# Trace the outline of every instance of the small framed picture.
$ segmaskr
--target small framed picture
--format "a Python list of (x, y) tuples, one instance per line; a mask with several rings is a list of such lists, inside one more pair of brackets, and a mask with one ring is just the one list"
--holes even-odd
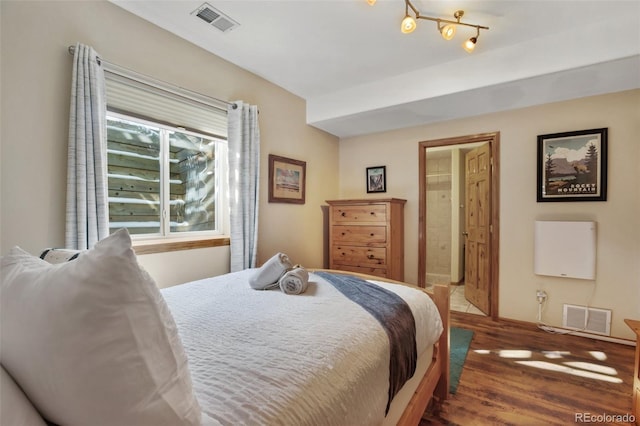
[(375, 167), (368, 167), (366, 170), (366, 177), (367, 193), (386, 192), (386, 166), (377, 166)]
[(306, 162), (269, 154), (269, 202), (289, 203), (298, 204), (305, 204)]
[(537, 202), (596, 201), (607, 201), (607, 128), (601, 128), (560, 133), (541, 135), (537, 136)]

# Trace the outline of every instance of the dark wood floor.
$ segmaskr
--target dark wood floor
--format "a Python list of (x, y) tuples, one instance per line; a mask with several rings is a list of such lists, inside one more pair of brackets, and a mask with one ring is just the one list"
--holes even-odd
[[(579, 423), (580, 417), (610, 415), (631, 415), (634, 347), (575, 336), (550, 334), (538, 329), (535, 325), (508, 321), (495, 322), (488, 318), (467, 314), (451, 312), (451, 325), (474, 330), (474, 335), (457, 390), (444, 404), (440, 413), (426, 412), (420, 425), (518, 425), (567, 425)], [(603, 421), (589, 424), (626, 424), (611, 416)]]

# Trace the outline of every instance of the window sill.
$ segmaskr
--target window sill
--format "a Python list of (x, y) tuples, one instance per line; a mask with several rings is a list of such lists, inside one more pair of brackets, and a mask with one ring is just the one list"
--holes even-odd
[(173, 241), (169, 240), (155, 241), (133, 241), (133, 247), (137, 255), (160, 253), (175, 251), (196, 249), (226, 246), (230, 245), (230, 241), (229, 237), (220, 236), (200, 239), (181, 240)]

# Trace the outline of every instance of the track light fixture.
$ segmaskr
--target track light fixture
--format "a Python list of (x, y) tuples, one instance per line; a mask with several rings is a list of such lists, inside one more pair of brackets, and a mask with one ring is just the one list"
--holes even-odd
[[(450, 40), (455, 36), (457, 27), (462, 26), (471, 27), (476, 29), (476, 35), (465, 41), (462, 46), (466, 51), (470, 53), (475, 49), (480, 33), (480, 29), (487, 30), (490, 28), (485, 26), (463, 22), (461, 20), (464, 15), (464, 10), (459, 10), (454, 13), (454, 20), (445, 19), (421, 15), (420, 11), (412, 4), (410, 0), (405, 0), (405, 16), (401, 23), (401, 32), (407, 34), (413, 32), (417, 26), (417, 20), (421, 19), (436, 22), (438, 30), (445, 40)], [(375, 0), (366, 0), (369, 5), (375, 5)]]
[(477, 41), (478, 36), (479, 38), (479, 28), (477, 28), (476, 36), (470, 38), (464, 42), (462, 46), (463, 46), (464, 50), (468, 52), (468, 53), (472, 53), (475, 48)]
[[(445, 40), (450, 40), (455, 36), (456, 30), (456, 26), (453, 24), (448, 24), (444, 26), (441, 25), (441, 23), (438, 23), (438, 28), (442, 36)], [(457, 11), (460, 12), (462, 11)]]
[(416, 29), (417, 25), (417, 23), (415, 19), (408, 14), (406, 14), (401, 24), (401, 29), (402, 33), (407, 34), (412, 32)]

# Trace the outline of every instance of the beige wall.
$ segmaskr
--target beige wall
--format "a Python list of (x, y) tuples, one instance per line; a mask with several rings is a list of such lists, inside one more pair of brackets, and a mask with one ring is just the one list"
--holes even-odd
[[(33, 253), (50, 246), (61, 246), (64, 242), (64, 226), (67, 135), (72, 58), (66, 48), (78, 41), (92, 46), (108, 61), (200, 93), (222, 99), (245, 101), (259, 106), (261, 133), (261, 167), (259, 263), (279, 251), (284, 251), (296, 262), (311, 267), (323, 266), (323, 216), (321, 207), (325, 199), (335, 198), (338, 186), (338, 138), (306, 125), (304, 100), (181, 39), (105, 1), (11, 1), (1, 0), (1, 136), (2, 140), (1, 167), (0, 249), (3, 253), (16, 244)], [(141, 262), (162, 286), (228, 271), (228, 247), (200, 251), (189, 251), (141, 256)], [(269, 204), (267, 191), (268, 157), (269, 153), (307, 161), (306, 205)]]
[[(34, 253), (47, 246), (61, 246), (64, 241), (64, 199), (66, 172), (66, 148), (71, 59), (66, 48), (77, 41), (94, 46), (106, 60), (213, 97), (232, 100), (239, 99), (259, 105), (262, 141), (259, 259), (260, 263), (277, 251), (285, 251), (297, 262), (310, 267), (321, 266), (324, 260), (322, 207), (325, 199), (367, 197), (364, 179), (366, 166), (387, 165), (387, 196), (406, 198), (405, 275), (409, 282), (417, 282), (418, 141), (496, 131), (501, 131), (501, 189), (500, 316), (534, 322), (537, 312), (535, 289), (544, 289), (550, 296), (543, 318), (552, 325), (560, 325), (563, 302), (613, 309), (613, 335), (631, 338), (621, 319), (640, 316), (640, 147), (640, 91), (601, 96), (342, 140), (305, 125), (305, 101), (152, 25), (107, 2), (91, 1), (26, 2), (1, 0), (1, 95), (0, 253), (17, 244)], [(536, 135), (597, 127), (609, 127), (609, 201), (602, 203), (535, 203)], [(589, 220), (598, 221), (598, 251), (597, 278), (595, 282), (544, 277), (533, 275), (533, 224), (536, 219)], [(162, 286), (225, 272), (229, 254), (227, 247), (142, 256), (140, 260)], [(307, 161), (307, 201), (306, 205), (267, 204), (267, 157), (270, 153)]]
[[(563, 303), (576, 304), (612, 310), (612, 335), (631, 339), (632, 334), (623, 323), (623, 318), (640, 318), (640, 165), (640, 90), (626, 92), (540, 106), (347, 139), (340, 142), (340, 196), (348, 198), (367, 197), (364, 181), (365, 167), (387, 165), (387, 196), (407, 199), (405, 218), (405, 278), (411, 282), (417, 282), (418, 216), (418, 141), (500, 131), (500, 295), (500, 317), (535, 322), (537, 315), (536, 289), (544, 289), (549, 296), (543, 319), (551, 325), (561, 325)], [(536, 135), (601, 127), (609, 127), (608, 202), (536, 203)], [(533, 272), (533, 229), (535, 220), (593, 220), (597, 222), (597, 280), (591, 281), (536, 276)]]

